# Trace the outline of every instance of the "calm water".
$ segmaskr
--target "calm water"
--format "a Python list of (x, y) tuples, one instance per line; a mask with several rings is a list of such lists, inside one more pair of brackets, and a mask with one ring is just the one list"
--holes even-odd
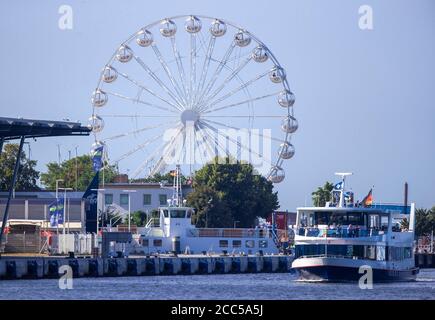
[(0, 299), (194, 299), (291, 299), (431, 299), (435, 299), (435, 269), (421, 271), (417, 282), (405, 283), (375, 284), (373, 290), (360, 290), (356, 284), (319, 284), (295, 282), (295, 276), (291, 274), (256, 274), (222, 275), (174, 276), (104, 278), (88, 278), (74, 279), (73, 290), (63, 290), (59, 289), (57, 280), (26, 280), (0, 281)]

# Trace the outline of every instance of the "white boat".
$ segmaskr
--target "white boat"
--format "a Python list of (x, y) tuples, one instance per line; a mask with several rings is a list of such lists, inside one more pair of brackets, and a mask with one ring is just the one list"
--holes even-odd
[(146, 226), (142, 228), (137, 228), (137, 233), (133, 235), (134, 244), (129, 253), (142, 253), (146, 254), (159, 253), (170, 253), (168, 252), (199, 254), (206, 252), (212, 254), (231, 253), (260, 254), (279, 254), (279, 249), (275, 243), (276, 239), (272, 230), (266, 226), (259, 226), (255, 228), (198, 228), (192, 224), (191, 218), (194, 213), (194, 209), (190, 207), (185, 206), (186, 201), (182, 199), (179, 177), (179, 167), (177, 166), (174, 179), (174, 191), (173, 198), (168, 201), (168, 206), (162, 206), (158, 208), (159, 216), (149, 220)]
[[(302, 207), (297, 209), (297, 218), (295, 232), (295, 258), (291, 267), (299, 273), (299, 280), (308, 281), (358, 281), (366, 272), (371, 272), (373, 282), (388, 281), (406, 281), (415, 280), (419, 270), (415, 267), (414, 252), (414, 241), (415, 207), (413, 202), (409, 207), (406, 200), (404, 205), (392, 204), (375, 204), (365, 207), (353, 203), (353, 198), (346, 202), (345, 180), (346, 174), (342, 174), (341, 189), (334, 191), (338, 194), (335, 202), (327, 203), (325, 207)], [(405, 216), (409, 222), (409, 229), (401, 229), (399, 223)]]

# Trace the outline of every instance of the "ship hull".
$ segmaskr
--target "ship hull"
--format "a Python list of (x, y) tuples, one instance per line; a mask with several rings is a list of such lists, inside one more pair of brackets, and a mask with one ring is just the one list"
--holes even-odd
[[(299, 276), (298, 280), (302, 281), (319, 282), (350, 282), (359, 281), (366, 272), (359, 273), (359, 267), (329, 266), (321, 265), (323, 266), (310, 266), (293, 268), (298, 272)], [(415, 281), (419, 270), (418, 268), (411, 268), (413, 269), (401, 270), (373, 269), (373, 282), (386, 282), (409, 281)]]

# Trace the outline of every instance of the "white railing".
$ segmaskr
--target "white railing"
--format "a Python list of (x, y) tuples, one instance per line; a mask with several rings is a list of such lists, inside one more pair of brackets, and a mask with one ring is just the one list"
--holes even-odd
[(267, 229), (253, 229), (231, 228), (198, 228), (196, 229), (188, 229), (186, 233), (187, 237), (210, 237), (231, 238), (267, 238), (269, 234)]

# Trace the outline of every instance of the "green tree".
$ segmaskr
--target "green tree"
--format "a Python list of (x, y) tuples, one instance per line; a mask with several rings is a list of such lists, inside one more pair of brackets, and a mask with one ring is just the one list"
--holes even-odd
[(318, 187), (316, 191), (312, 192), (312, 199), (314, 206), (321, 207), (325, 206), (326, 202), (330, 200), (331, 196), (331, 192), (333, 189), (333, 184), (329, 182), (326, 182), (323, 187)]
[[(151, 176), (146, 178), (132, 179), (131, 182), (138, 183), (157, 183), (164, 182), (164, 181), (170, 184), (172, 183), (174, 178), (171, 174), (171, 172), (164, 173), (166, 174), (157, 173), (153, 176)], [(180, 174), (180, 180), (181, 184), (185, 184), (187, 182), (187, 178), (184, 176)]]
[[(134, 212), (131, 215), (131, 223), (139, 227), (143, 227), (146, 225), (148, 217), (147, 216), (146, 212), (139, 210)], [(128, 219), (127, 222), (128, 224)]]
[(239, 227), (252, 227), (255, 223), (255, 217), (267, 217), (271, 212), (279, 207), (277, 192), (273, 192), (273, 184), (264, 177), (256, 173), (251, 164), (231, 161), (227, 158), (223, 161), (216, 158), (213, 162), (207, 164), (195, 173), (193, 184), (194, 191), (187, 196), (188, 204), (197, 209), (196, 220), (199, 225), (205, 224), (205, 219), (207, 216), (208, 223), (208, 227), (222, 226), (231, 228), (236, 220)]
[[(19, 158), (20, 160), (20, 165), (15, 186), (15, 190), (20, 191), (32, 191), (39, 190), (37, 183), (40, 173), (35, 169), (37, 161), (28, 159), (24, 151), (22, 151)], [(6, 144), (3, 151), (0, 156), (0, 190), (8, 190), (11, 186), (14, 168), (19, 147), (19, 144)]]
[(219, 192), (207, 186), (197, 186), (194, 191), (187, 196), (188, 204), (196, 209), (195, 213), (192, 218), (193, 223), (198, 227), (228, 227), (234, 222), (231, 212), (223, 198), (223, 192)]
[(435, 231), (435, 206), (431, 208), (433, 209), (424, 209), (422, 208), (416, 209), (415, 214), (415, 230), (416, 236), (420, 236), (429, 235), (434, 231)]
[[(56, 186), (56, 179), (63, 179), (62, 187), (64, 187), (76, 189), (76, 177), (77, 179), (77, 190), (85, 191), (95, 174), (93, 170), (92, 161), (91, 157), (88, 155), (84, 155), (62, 162), (60, 165), (54, 161), (47, 164), (47, 172), (41, 174), (41, 182), (48, 188), (54, 190)], [(114, 166), (109, 166), (104, 169), (104, 181), (107, 183), (113, 182), (114, 178), (117, 174), (116, 170)]]

